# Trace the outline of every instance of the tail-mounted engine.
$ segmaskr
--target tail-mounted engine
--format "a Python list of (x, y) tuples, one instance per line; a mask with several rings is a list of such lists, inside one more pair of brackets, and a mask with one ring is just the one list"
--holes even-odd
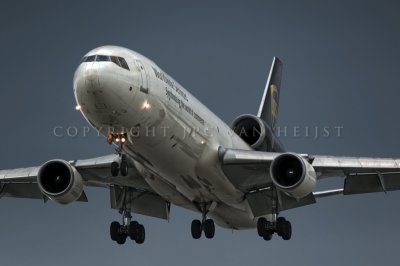
[(52, 200), (62, 204), (67, 204), (72, 202), (78, 200), (81, 195), (83, 191), (83, 180), (81, 176), (77, 170), (72, 165), (67, 162), (63, 160), (52, 160), (42, 165), (38, 172), (37, 180), (39, 188), (41, 192)]
[(292, 153), (283, 153), (275, 158), (272, 162), (270, 168), (270, 173), (272, 180), (276, 187), (284, 192), (290, 196), (296, 198), (302, 198), (310, 194), (313, 190), (316, 184), (316, 173), (312, 165), (308, 163), (305, 159), (296, 154)]
[(283, 150), (283, 146), (279, 140), (275, 135), (272, 130), (265, 121), (258, 117), (253, 115), (247, 114), (249, 115), (242, 115), (236, 118), (232, 123), (231, 127), (233, 131), (255, 150), (265, 151), (282, 152)]

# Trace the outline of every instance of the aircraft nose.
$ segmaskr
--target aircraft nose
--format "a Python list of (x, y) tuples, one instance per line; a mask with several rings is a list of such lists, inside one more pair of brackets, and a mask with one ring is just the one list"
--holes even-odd
[(74, 87), (75, 95), (77, 96), (83, 93), (89, 93), (95, 89), (100, 87), (99, 77), (99, 73), (97, 68), (91, 64), (89, 65), (80, 65), (76, 71), (75, 73), (74, 80)]
[(94, 61), (81, 63), (76, 70), (74, 78), (74, 92), (77, 103), (83, 115), (90, 121), (108, 125), (117, 123), (120, 117), (125, 115), (135, 99), (136, 91), (135, 81), (133, 72), (124, 70), (119, 66), (110, 61)]

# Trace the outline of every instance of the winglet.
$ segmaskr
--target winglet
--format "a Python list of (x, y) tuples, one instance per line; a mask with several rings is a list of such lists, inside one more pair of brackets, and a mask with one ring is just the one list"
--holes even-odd
[(282, 70), (283, 63), (276, 57), (274, 57), (272, 63), (269, 75), (259, 109), (257, 116), (264, 120), (271, 128), (274, 132), (276, 128), (276, 124), (278, 116), (279, 98), (281, 82)]

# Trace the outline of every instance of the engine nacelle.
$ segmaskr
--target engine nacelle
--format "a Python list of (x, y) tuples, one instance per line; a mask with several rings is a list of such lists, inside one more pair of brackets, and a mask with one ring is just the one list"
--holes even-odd
[(52, 200), (62, 204), (67, 204), (77, 200), (81, 195), (83, 191), (83, 180), (81, 176), (74, 166), (63, 160), (52, 160), (47, 162), (41, 166), (38, 172), (37, 180), (39, 188), (41, 192)]
[(272, 180), (276, 187), (284, 192), (288, 195), (295, 198), (302, 198), (308, 195), (312, 192), (315, 187), (317, 179), (315, 170), (305, 159), (298, 155), (293, 153), (285, 153), (276, 157), (271, 164), (270, 169), (270, 173)]
[(240, 137), (255, 150), (282, 152), (283, 150), (283, 146), (279, 140), (275, 135), (272, 130), (265, 121), (258, 117), (254, 115), (246, 114), (248, 115), (242, 115), (236, 118), (232, 123), (231, 127), (236, 134)]

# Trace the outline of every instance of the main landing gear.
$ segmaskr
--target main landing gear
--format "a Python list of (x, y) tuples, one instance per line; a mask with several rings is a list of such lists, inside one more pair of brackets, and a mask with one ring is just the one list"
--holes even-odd
[(136, 221), (131, 221), (132, 215), (127, 211), (123, 211), (123, 225), (116, 221), (112, 222), (110, 226), (110, 233), (111, 239), (121, 245), (125, 243), (128, 236), (138, 244), (143, 244), (145, 240), (145, 230), (144, 226)]
[(112, 143), (115, 141), (118, 146), (117, 152), (118, 152), (120, 158), (120, 162), (113, 162), (111, 165), (111, 175), (115, 177), (119, 174), (123, 176), (127, 176), (128, 174), (128, 164), (127, 159), (125, 154), (122, 154), (123, 149), (123, 145), (126, 143), (127, 139), (127, 134), (125, 133), (118, 134), (114, 133), (110, 133), (107, 138), (108, 143)]
[(277, 192), (275, 187), (273, 185), (270, 190), (271, 204), (272, 221), (268, 221), (265, 217), (260, 217), (257, 222), (257, 232), (260, 237), (267, 241), (271, 240), (274, 233), (276, 233), (284, 240), (290, 240), (292, 235), (292, 227), (290, 222), (283, 217), (278, 218), (279, 212), (279, 205)]
[(192, 237), (195, 239), (199, 239), (201, 236), (203, 231), (207, 239), (211, 239), (214, 237), (215, 233), (215, 224), (213, 220), (211, 219), (207, 219), (207, 211), (203, 211), (202, 217), (202, 221), (198, 220), (197, 219), (192, 221), (191, 226), (191, 231)]
[[(274, 233), (276, 233), (285, 240), (289, 240), (291, 239), (292, 231), (291, 223), (284, 218), (285, 217), (280, 217), (276, 219), (273, 219), (276, 221), (269, 221), (264, 217), (262, 217), (258, 219), (257, 225), (257, 229), (258, 235), (267, 241), (271, 240)], [(274, 215), (274, 218), (276, 218), (276, 215)]]

